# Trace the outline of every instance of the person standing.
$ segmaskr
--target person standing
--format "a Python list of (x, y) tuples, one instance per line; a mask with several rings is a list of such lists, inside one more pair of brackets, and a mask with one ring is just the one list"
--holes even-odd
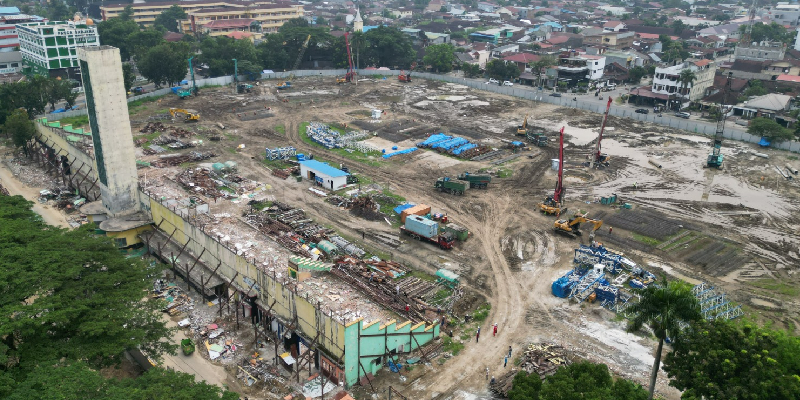
[(480, 331), (480, 326), (477, 330), (476, 335), (476, 343), (480, 342), (479, 341)]
[(504, 368), (506, 368), (508, 359), (508, 356), (504, 357)]
[(609, 227), (609, 234), (612, 234), (613, 228), (614, 227)]
[(512, 346), (509, 346), (508, 352), (508, 356), (510, 359), (512, 352)]
[(409, 313), (410, 309), (410, 305), (408, 303), (405, 307), (405, 312), (408, 313)]
[(485, 370), (486, 377), (487, 381), (489, 378), (489, 367), (487, 366)]
[(493, 327), (493, 337), (496, 336), (496, 335), (498, 331), (498, 326), (496, 322)]

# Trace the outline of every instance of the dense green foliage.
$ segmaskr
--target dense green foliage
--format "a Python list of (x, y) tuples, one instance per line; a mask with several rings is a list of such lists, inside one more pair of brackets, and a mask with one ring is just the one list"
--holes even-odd
[(792, 139), (794, 137), (794, 133), (790, 130), (785, 128), (775, 121), (769, 118), (760, 117), (756, 117), (748, 124), (747, 132), (755, 136), (765, 137), (773, 141), (779, 142)]
[(14, 146), (24, 149), (26, 156), (28, 151), (28, 142), (32, 139), (35, 132), (35, 128), (27, 113), (24, 109), (16, 109), (7, 117), (2, 129), (6, 134), (11, 136)]
[(107, 45), (119, 48), (121, 57), (123, 61), (129, 60), (133, 55), (133, 47), (129, 40), (130, 36), (141, 30), (134, 20), (121, 17), (117, 18), (112, 18), (97, 24), (99, 38), (102, 45)]
[(455, 47), (448, 43), (444, 44), (432, 45), (425, 49), (426, 53), (422, 61), (436, 72), (450, 72), (453, 68), (453, 64), (456, 58), (455, 55)]
[(173, 32), (178, 32), (178, 20), (186, 19), (188, 17), (185, 11), (179, 5), (172, 5), (170, 8), (164, 11), (155, 18), (154, 22), (154, 26), (158, 28), (162, 28), (165, 30)]
[(512, 62), (506, 62), (502, 60), (495, 59), (490, 61), (486, 65), (486, 71), (490, 77), (502, 81), (507, 80), (511, 81), (520, 75), (520, 71), (516, 63)]
[(538, 375), (521, 372), (515, 376), (512, 389), (508, 394), (509, 400), (550, 400), (573, 399), (620, 400), (645, 400), (647, 396), (647, 391), (637, 384), (628, 380), (620, 378), (615, 380), (611, 375), (606, 365), (587, 362), (579, 362), (561, 368), (553, 375), (548, 377), (542, 382)]
[(466, 63), (462, 63), (460, 67), (464, 74), (465, 78), (473, 78), (477, 77), (481, 75), (481, 70), (479, 65), (475, 64)]
[(727, 399), (754, 400), (758, 399), (787, 400), (800, 398), (800, 338), (789, 336), (784, 333), (754, 326), (749, 323), (739, 324), (721, 321), (709, 322), (694, 323), (673, 345), (673, 351), (665, 356), (664, 369), (672, 379), (671, 385), (683, 391), (683, 399)]
[(152, 82), (158, 87), (162, 85), (171, 85), (179, 82), (185, 78), (188, 72), (188, 60), (190, 52), (189, 46), (184, 42), (177, 42), (175, 43), (164, 43), (151, 48), (137, 55), (136, 61), (141, 75)]
[(645, 324), (649, 326), (658, 340), (658, 345), (655, 355), (655, 359), (650, 379), (649, 398), (653, 397), (656, 381), (661, 359), (663, 344), (668, 337), (674, 340), (680, 336), (682, 324), (698, 321), (702, 318), (697, 300), (692, 291), (692, 286), (685, 282), (676, 280), (656, 285), (650, 285), (641, 292), (641, 299), (627, 309), (633, 317), (629, 320), (628, 331), (633, 332), (640, 330)]
[(628, 72), (629, 77), (628, 81), (634, 84), (638, 84), (643, 77), (647, 75), (647, 71), (644, 67), (638, 66), (633, 66)]
[[(790, 43), (794, 41), (794, 31), (788, 32), (785, 27), (774, 22), (765, 25), (763, 22), (758, 22), (753, 25), (751, 33), (751, 42), (772, 41)], [(744, 33), (747, 27), (746, 24), (739, 27), (740, 32)]]

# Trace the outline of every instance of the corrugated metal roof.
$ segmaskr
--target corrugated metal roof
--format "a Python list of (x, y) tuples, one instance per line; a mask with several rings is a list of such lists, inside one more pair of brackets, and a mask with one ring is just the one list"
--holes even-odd
[(298, 163), (308, 168), (320, 172), (321, 174), (326, 175), (333, 178), (345, 176), (348, 176), (349, 174), (336, 168), (332, 167), (327, 164), (314, 160), (307, 160), (305, 161), (301, 161)]

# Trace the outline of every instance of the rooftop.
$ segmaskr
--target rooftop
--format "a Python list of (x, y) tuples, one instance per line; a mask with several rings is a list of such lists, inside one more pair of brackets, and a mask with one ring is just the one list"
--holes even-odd
[(203, 25), (204, 28), (213, 29), (220, 29), (238, 27), (248, 27), (257, 20), (249, 18), (235, 18), (237, 19), (217, 20), (211, 21)]
[(782, 94), (771, 93), (766, 95), (757, 97), (747, 102), (745, 106), (749, 108), (761, 109), (773, 111), (780, 111), (785, 110), (792, 98), (791, 96)]
[(108, 232), (121, 232), (126, 231), (147, 225), (152, 224), (153, 221), (149, 218), (149, 216), (143, 213), (138, 213), (130, 215), (112, 218), (103, 221), (98, 225), (99, 229)]
[(301, 165), (319, 172), (325, 175), (329, 176), (333, 178), (345, 176), (348, 176), (349, 174), (342, 171), (327, 164), (314, 160), (299, 161)]

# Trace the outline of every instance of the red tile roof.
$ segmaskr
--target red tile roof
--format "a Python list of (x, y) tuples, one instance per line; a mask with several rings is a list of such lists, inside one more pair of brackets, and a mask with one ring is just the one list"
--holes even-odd
[(699, 67), (702, 67), (707, 65), (712, 61), (710, 60), (705, 59), (703, 60), (702, 60), (694, 62), (695, 65)]
[(211, 29), (233, 28), (236, 27), (249, 27), (252, 22), (256, 21), (255, 19), (245, 18), (236, 18), (238, 19), (217, 20), (211, 21), (203, 25), (204, 28)]
[(503, 58), (504, 61), (510, 61), (520, 63), (526, 63), (535, 62), (539, 60), (540, 56), (532, 54), (526, 53), (516, 53), (516, 54)]
[(778, 76), (776, 80), (779, 81), (796, 82), (800, 82), (800, 76), (789, 75), (785, 74), (782, 74)]

